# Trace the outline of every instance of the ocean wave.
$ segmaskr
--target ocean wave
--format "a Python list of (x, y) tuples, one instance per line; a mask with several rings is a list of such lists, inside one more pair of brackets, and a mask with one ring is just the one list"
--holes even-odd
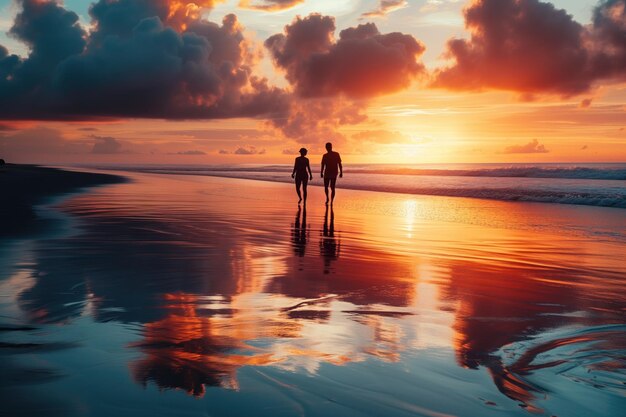
[(599, 193), (559, 191), (549, 191), (528, 189), (504, 188), (440, 188), (400, 187), (377, 187), (376, 185), (364, 187), (348, 185), (345, 188), (398, 193), (440, 196), (475, 198), (508, 201), (512, 201), (546, 203), (580, 205), (621, 208), (626, 208), (626, 195), (614, 193)]
[[(341, 181), (341, 188), (370, 191), (439, 196), (473, 198), (509, 201), (595, 206), (602, 207), (626, 208), (626, 186), (618, 179), (626, 177), (626, 169), (578, 168), (573, 167), (567, 168), (523, 167), (462, 170), (420, 170), (405, 168), (381, 169), (366, 164), (352, 168)], [(167, 166), (138, 166), (121, 168), (126, 171), (173, 175), (191, 175), (212, 176), (288, 183), (292, 182), (290, 175), (290, 167), (281, 165), (237, 166)], [(309, 185), (319, 186), (321, 181), (315, 181)], [(416, 177), (418, 170), (425, 176)], [(432, 175), (433, 171), (439, 174)]]
[(359, 170), (358, 173), (387, 174), (423, 176), (450, 176), (473, 177), (522, 178), (538, 178), (608, 180), (626, 180), (626, 169), (608, 168), (571, 167), (565, 168), (558, 168), (538, 167), (535, 166), (531, 167), (516, 167), (494, 168), (472, 169), (420, 169), (404, 168), (376, 170), (368, 169)]
[[(420, 168), (367, 165), (352, 165), (346, 167), (346, 172), (364, 174), (391, 175), (424, 176), (500, 178), (544, 178), (567, 179), (608, 180), (626, 180), (626, 169), (623, 164), (616, 164), (615, 168), (607, 165), (601, 167), (583, 166), (556, 167), (544, 166), (505, 166), (490, 168), (486, 167), (461, 169)], [(147, 171), (157, 173), (171, 173), (175, 172), (183, 174), (211, 175), (212, 173), (227, 172), (234, 172), (283, 173), (290, 172), (292, 168), (290, 165), (278, 165), (203, 166), (158, 166), (124, 167), (125, 170)]]
[[(626, 208), (626, 187), (620, 192), (615, 192), (615, 188), (605, 189), (600, 188), (596, 191), (591, 192), (588, 187), (583, 190), (548, 190), (514, 187), (507, 188), (485, 187), (441, 187), (431, 186), (425, 187), (413, 184), (409, 181), (390, 182), (362, 181), (357, 182), (344, 179), (341, 185), (342, 188), (358, 190), (409, 194), (486, 199), (508, 201), (547, 203), (622, 208)], [(241, 179), (258, 180), (274, 182), (291, 183), (291, 178), (287, 175), (257, 175), (260, 173), (248, 172), (216, 171), (203, 173), (184, 171), (162, 171), (158, 173), (214, 176)], [(316, 183), (310, 185), (321, 185)]]

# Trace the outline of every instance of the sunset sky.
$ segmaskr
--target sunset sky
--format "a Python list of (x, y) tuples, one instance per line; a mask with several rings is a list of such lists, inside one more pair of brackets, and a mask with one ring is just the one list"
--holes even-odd
[(182, 0), (69, 0), (62, 2), (38, 0), (0, 0), (0, 157), (10, 162), (67, 163), (289, 163), (302, 145), (308, 147), (313, 158), (323, 153), (323, 143), (331, 140), (347, 162), (416, 163), (501, 162), (626, 162), (626, 0), (475, 0), (199, 0), (194, 3)]

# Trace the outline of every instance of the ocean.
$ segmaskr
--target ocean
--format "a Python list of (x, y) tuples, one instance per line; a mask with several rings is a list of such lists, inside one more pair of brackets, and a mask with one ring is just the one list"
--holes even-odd
[[(596, 164), (555, 164), (493, 164), (401, 165), (357, 164), (344, 166), (344, 176), (338, 183), (340, 188), (409, 194), (476, 198), (500, 200), (626, 208), (626, 163)], [(172, 165), (103, 165), (98, 168), (165, 174), (214, 176), (291, 183), (291, 165), (274, 164), (270, 165)], [(317, 164), (312, 164), (314, 179), (309, 185), (322, 185)]]

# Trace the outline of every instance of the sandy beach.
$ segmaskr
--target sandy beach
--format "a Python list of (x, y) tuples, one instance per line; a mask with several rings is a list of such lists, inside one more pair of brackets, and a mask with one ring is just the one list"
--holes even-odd
[(104, 174), (100, 173), (71, 171), (33, 165), (6, 164), (0, 167), (0, 188), (2, 195), (2, 204), (0, 204), (0, 236), (6, 236), (14, 234), (23, 234), (44, 225), (37, 224), (37, 215), (33, 209), (34, 205), (43, 203), (48, 199), (89, 187), (115, 183), (123, 181), (123, 177)]
[(13, 416), (195, 416), (199, 415), (260, 416), (529, 416), (617, 416), (625, 405), (626, 266), (623, 261), (626, 224), (624, 209), (410, 195), (339, 189), (334, 207), (324, 206), (321, 187), (310, 187), (307, 207), (299, 206), (292, 185), (241, 179), (120, 172), (127, 182), (89, 189), (37, 209), (44, 216), (62, 216), (69, 226), (33, 236), (4, 239), (0, 245), (0, 358), (4, 369), (0, 389), (3, 406)]

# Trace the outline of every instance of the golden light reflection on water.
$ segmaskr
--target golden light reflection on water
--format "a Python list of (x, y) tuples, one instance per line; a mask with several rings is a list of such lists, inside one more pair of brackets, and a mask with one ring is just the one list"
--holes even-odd
[[(317, 373), (322, 364), (342, 365), (374, 359), (394, 364), (427, 349), (453, 350), (458, 365), (468, 369), (488, 369), (497, 388), (508, 397), (530, 406), (540, 390), (526, 379), (529, 367), (507, 365), (500, 350), (545, 332), (570, 325), (586, 326), (623, 323), (625, 267), (619, 261), (620, 243), (545, 232), (540, 228), (531, 231), (500, 225), (538, 222), (554, 214), (539, 213), (540, 207), (459, 199), (443, 207), (439, 200), (341, 190), (336, 208), (311, 204), (305, 209), (294, 205), (291, 187), (238, 180), (136, 176), (134, 183), (110, 187), (71, 199), (63, 208), (81, 217), (82, 234), (63, 241), (63, 253), (40, 251), (36, 267), (36, 282), (19, 296), (22, 308), (37, 322), (73, 315), (72, 303), (91, 297), (95, 302), (87, 303), (97, 319), (142, 323), (141, 339), (131, 346), (143, 355), (130, 365), (133, 377), (141, 384), (153, 383), (163, 389), (177, 388), (200, 397), (209, 385), (238, 389), (237, 370), (245, 366), (271, 366), (295, 372)], [(87, 291), (56, 305), (48, 296), (68, 286), (68, 270), (73, 280), (84, 282)], [(322, 201), (319, 188), (310, 190), (310, 201)]]

